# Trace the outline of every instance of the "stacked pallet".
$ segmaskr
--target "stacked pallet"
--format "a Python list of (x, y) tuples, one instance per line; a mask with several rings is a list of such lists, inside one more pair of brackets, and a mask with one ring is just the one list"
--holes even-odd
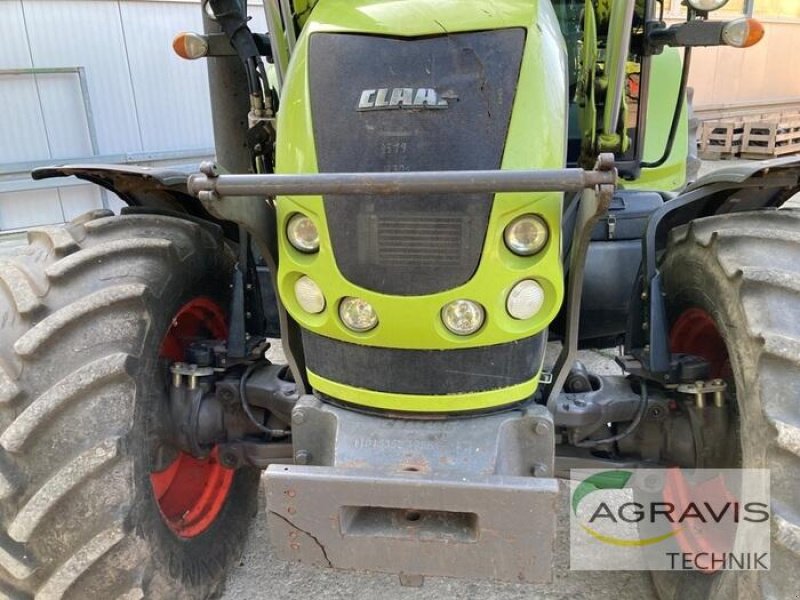
[(800, 114), (789, 114), (767, 120), (746, 124), (743, 136), (741, 158), (760, 160), (758, 159), (774, 158), (800, 152)]
[(734, 158), (738, 156), (741, 151), (744, 134), (745, 123), (741, 120), (733, 121), (720, 121), (704, 122), (701, 135), (699, 157), (704, 160), (717, 160)]
[(761, 160), (783, 156), (800, 152), (800, 112), (777, 114), (765, 114), (739, 117), (730, 120), (708, 121), (703, 123), (699, 146), (699, 157), (705, 160), (720, 160), (738, 158)]

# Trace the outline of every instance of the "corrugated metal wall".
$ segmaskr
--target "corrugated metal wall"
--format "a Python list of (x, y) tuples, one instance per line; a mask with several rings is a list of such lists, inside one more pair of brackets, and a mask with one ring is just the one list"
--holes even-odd
[[(213, 141), (205, 61), (182, 61), (171, 51), (171, 40), (178, 31), (202, 29), (199, 2), (135, 0), (0, 0), (0, 197), (0, 231), (65, 221), (90, 209), (116, 203), (112, 195), (107, 196), (93, 186), (67, 180), (31, 181), (28, 175), (31, 168), (41, 164), (84, 161), (125, 162), (194, 166), (212, 153)], [(265, 31), (263, 12), (256, 4), (250, 7), (254, 30)]]

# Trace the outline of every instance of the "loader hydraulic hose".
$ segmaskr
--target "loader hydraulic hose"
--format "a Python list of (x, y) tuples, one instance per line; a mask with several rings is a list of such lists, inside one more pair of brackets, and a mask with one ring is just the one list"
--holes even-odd
[(260, 55), (257, 45), (247, 24), (247, 14), (242, 2), (238, 0), (209, 0), (214, 16), (242, 61), (246, 63), (250, 59), (257, 59)]
[(259, 69), (264, 70), (257, 43), (247, 24), (247, 17), (245, 5), (239, 0), (208, 0), (217, 21), (244, 65), (248, 84), (248, 90), (251, 97), (261, 98), (263, 94), (259, 77)]

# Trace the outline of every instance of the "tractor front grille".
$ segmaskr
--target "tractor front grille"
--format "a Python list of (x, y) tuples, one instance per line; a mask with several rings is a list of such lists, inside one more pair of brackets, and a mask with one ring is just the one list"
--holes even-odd
[(401, 214), (395, 215), (373, 215), (362, 220), (365, 226), (363, 233), (369, 238), (368, 260), (371, 255), (379, 267), (401, 267), (405, 266), (426, 267), (457, 267), (464, 259), (463, 241), (469, 246), (469, 221), (468, 217), (445, 215), (437, 216), (422, 214)]
[[(319, 172), (358, 172), (490, 170), (501, 166), (525, 39), (525, 29), (510, 29), (411, 39), (335, 33), (314, 33), (311, 38), (309, 56), (310, 103)], [(423, 295), (451, 289), (467, 282), (478, 269), (494, 197), (490, 194), (441, 194), (429, 195), (324, 196), (325, 212), (334, 256), (342, 276), (363, 288), (394, 295)], [(364, 110), (359, 108), (364, 97), (375, 99), (377, 90), (400, 99), (403, 89), (408, 99), (431, 92), (448, 104), (435, 107), (411, 106)]]

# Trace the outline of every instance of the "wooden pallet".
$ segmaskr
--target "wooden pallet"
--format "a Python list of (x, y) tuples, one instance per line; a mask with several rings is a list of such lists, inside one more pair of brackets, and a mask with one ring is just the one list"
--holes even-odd
[(704, 122), (700, 141), (699, 158), (706, 160), (715, 160), (736, 158), (741, 150), (744, 136), (745, 126), (744, 121), (718, 121)]
[(786, 114), (777, 119), (770, 119), (746, 124), (743, 138), (741, 154), (742, 158), (754, 159), (758, 160), (783, 156), (800, 152), (800, 114)]

